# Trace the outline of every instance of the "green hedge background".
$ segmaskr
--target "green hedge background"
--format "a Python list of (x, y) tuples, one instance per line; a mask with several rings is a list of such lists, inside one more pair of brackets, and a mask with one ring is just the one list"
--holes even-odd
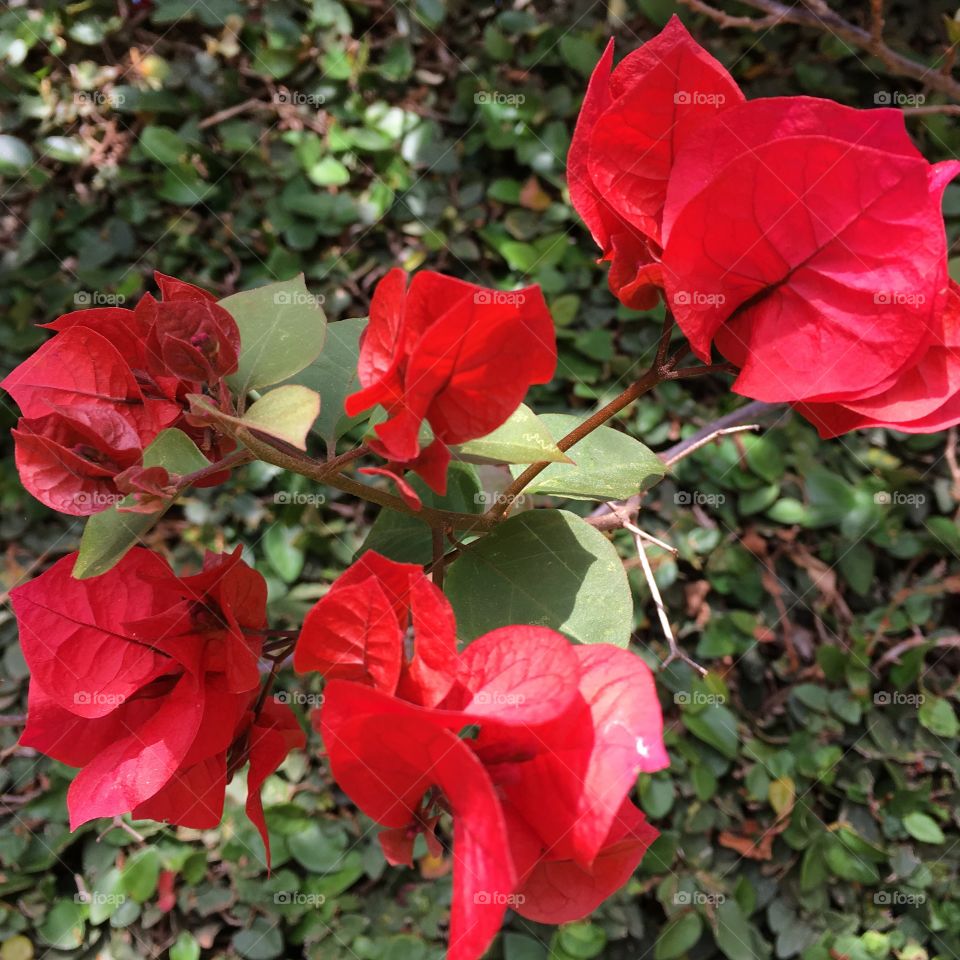
[[(332, 319), (363, 315), (374, 282), (391, 266), (430, 267), (493, 286), (541, 283), (557, 321), (562, 358), (555, 380), (533, 396), (538, 411), (586, 411), (614, 394), (654, 348), (661, 314), (618, 310), (564, 187), (565, 153), (587, 78), (609, 35), (622, 55), (653, 34), (677, 8), (671, 0), (490, 0), (342, 0), (198, 0), (13, 2), (0, 11), (0, 364), (6, 371), (44, 339), (34, 324), (89, 303), (136, 302), (156, 268), (225, 294), (303, 271)], [(640, 523), (680, 552), (652, 552), (658, 582), (685, 649), (712, 671), (705, 682), (681, 665), (659, 675), (673, 767), (638, 783), (639, 800), (663, 835), (627, 887), (587, 921), (554, 931), (511, 917), (491, 956), (502, 960), (778, 958), (873, 960), (960, 957), (958, 635), (960, 475), (947, 436), (909, 437), (878, 430), (822, 444), (806, 423), (777, 412), (768, 430), (698, 451), (647, 496)], [(7, 604), (0, 620), (0, 960), (52, 957), (418, 960), (441, 957), (450, 886), (442, 865), (422, 859), (416, 871), (386, 869), (374, 832), (328, 779), (313, 737), (309, 756), (292, 756), (266, 789), (275, 871), (267, 878), (258, 841), (239, 811), (244, 784), (234, 782), (222, 828), (204, 833), (139, 824), (132, 831), (99, 823), (68, 833), (64, 797), (71, 771), (16, 746), (25, 708), (26, 672)], [(200, 549), (242, 544), (270, 582), (272, 617), (292, 626), (361, 545), (375, 514), (330, 490), (325, 503), (278, 503), (277, 493), (313, 493), (299, 480), (255, 464), (233, 488), (195, 493), (151, 534), (150, 544), (192, 563)], [(920, 91), (828, 34), (787, 26), (759, 33), (719, 27), (682, 9), (687, 26), (730, 68), (750, 96), (808, 93), (860, 107)], [(3, 590), (76, 547), (82, 523), (46, 511), (21, 491), (7, 433), (17, 414), (5, 400), (0, 481)], [(625, 413), (618, 425), (661, 451), (740, 403), (720, 381), (666, 385)], [(889, 42), (931, 62), (947, 42), (951, 3), (905, 1), (886, 7)], [(616, 535), (636, 593), (636, 649), (655, 665), (666, 651), (629, 538)], [(928, 114), (910, 119), (911, 131), (930, 160), (954, 155), (960, 144), (954, 117)], [(945, 202), (951, 239), (957, 235), (960, 187), (950, 186)], [(861, 21), (869, 4), (846, 2), (836, 9)], [(175, 907), (157, 905), (173, 873)], [(303, 716), (310, 698), (290, 694)]]

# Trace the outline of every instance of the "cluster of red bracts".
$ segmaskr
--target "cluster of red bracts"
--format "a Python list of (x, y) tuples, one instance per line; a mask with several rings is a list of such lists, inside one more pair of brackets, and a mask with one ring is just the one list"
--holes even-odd
[[(300, 673), (318, 672), (326, 678), (324, 706), (313, 713), (335, 780), (360, 809), (382, 826), (381, 843), (389, 862), (412, 864), (415, 840), (421, 833), (435, 855), (442, 849), (436, 833), (452, 829), (454, 882), (449, 958), (479, 959), (498, 931), (507, 907), (540, 922), (557, 923), (583, 917), (626, 882), (657, 833), (628, 797), (639, 772), (661, 770), (668, 762), (662, 738), (662, 717), (651, 672), (638, 656), (610, 645), (574, 646), (556, 632), (536, 626), (503, 627), (458, 650), (453, 609), (420, 568), (368, 552), (339, 578), (308, 615), (295, 649), (294, 664)], [(266, 584), (236, 553), (208, 556), (202, 572), (178, 578), (159, 554), (137, 548), (105, 575), (84, 581), (71, 578), (72, 555), (11, 594), (31, 675), (28, 722), (21, 743), (80, 769), (67, 794), (72, 826), (122, 813), (201, 829), (219, 824), (228, 777), (249, 759), (247, 812), (268, 844), (259, 788), (292, 748), (303, 748), (306, 739), (290, 707), (263, 696), (258, 663), (264, 651)]]
[(262, 576), (244, 563), (240, 554), (208, 555), (202, 573), (178, 578), (160, 554), (135, 547), (110, 572), (86, 581), (71, 577), (75, 554), (64, 558), (39, 577), (11, 592), (23, 653), (30, 670), (28, 721), (20, 742), (79, 770), (67, 795), (72, 829), (94, 818), (129, 813), (136, 818), (170, 822), (199, 829), (215, 827), (221, 821), (227, 777), (249, 757), (247, 812), (267, 844), (266, 828), (259, 794), (261, 784), (293, 747), (303, 747), (306, 739), (289, 707), (270, 698), (260, 702), (261, 680), (259, 666), (266, 623), (266, 585)]
[(743, 395), (771, 402), (789, 402), (827, 437), (869, 426), (887, 426), (907, 432), (935, 432), (960, 421), (960, 295), (948, 276), (941, 198), (946, 185), (960, 169), (956, 160), (930, 165), (911, 142), (899, 109), (858, 110), (808, 96), (745, 100), (734, 79), (673, 19), (659, 35), (628, 55), (612, 72), (612, 41), (591, 78), (568, 158), (570, 197), (610, 264), (609, 281), (612, 292), (631, 307), (648, 308), (662, 295), (698, 358), (708, 363), (714, 348), (740, 370), (733, 389)]
[(348, 570), (306, 618), (293, 661), (298, 671), (319, 671), (327, 678), (324, 707), (314, 712), (335, 780), (363, 811), (386, 829), (379, 836), (389, 862), (411, 864), (415, 838), (423, 833), (429, 850), (440, 850), (434, 830), (449, 815), (453, 828), (454, 891), (450, 927), (449, 960), (475, 960), (485, 952), (509, 908), (535, 921), (559, 923), (581, 918), (627, 881), (657, 833), (628, 797), (640, 771), (653, 772), (669, 764), (662, 738), (662, 717), (651, 672), (637, 655), (609, 645), (575, 646), (553, 630), (534, 626), (503, 627), (477, 639), (458, 654), (454, 617), (448, 601), (416, 565), (397, 563), (370, 551)]
[(23, 414), (14, 432), (17, 468), (24, 487), (44, 504), (62, 513), (82, 516), (97, 513), (120, 501), (124, 494), (165, 483), (169, 478), (153, 474), (143, 478), (139, 469), (144, 450), (164, 428), (175, 426), (187, 433), (212, 461), (232, 449), (233, 442), (190, 420), (186, 396), (212, 390), (227, 401), (225, 377), (236, 370), (240, 341), (236, 321), (210, 294), (190, 284), (157, 273), (161, 301), (146, 293), (133, 310), (117, 307), (93, 308), (69, 313), (46, 325), (57, 333), (0, 383), (17, 401)]

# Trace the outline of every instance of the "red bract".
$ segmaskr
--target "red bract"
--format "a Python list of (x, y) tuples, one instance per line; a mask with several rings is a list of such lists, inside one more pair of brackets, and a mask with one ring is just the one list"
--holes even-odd
[(658, 301), (657, 287), (662, 285), (659, 268), (663, 208), (675, 158), (695, 131), (711, 116), (744, 100), (741, 92), (726, 70), (692, 39), (677, 17), (672, 18), (661, 33), (625, 58), (612, 72), (613, 44), (612, 40), (591, 76), (568, 156), (568, 178), (571, 200), (603, 252), (603, 259), (611, 262), (609, 280), (612, 292), (628, 306), (646, 310)]
[[(608, 645), (575, 648), (559, 633), (536, 626), (504, 627), (476, 640), (440, 671), (446, 691), (442, 699), (424, 698), (422, 686), (394, 683), (397, 662), (406, 662), (404, 628), (412, 609), (414, 653), (423, 646), (425, 626), (432, 625), (430, 649), (454, 650), (454, 624), (447, 600), (437, 591), (419, 614), (414, 585), (429, 585), (418, 569), (367, 552), (311, 611), (296, 652), (298, 669), (318, 668), (329, 678), (323, 708), (315, 713), (335, 779), (357, 805), (386, 829), (380, 839), (391, 863), (410, 863), (416, 835), (423, 833), (435, 850), (434, 831), (444, 816), (452, 816), (454, 876), (449, 955), (452, 960), (479, 958), (499, 928), (507, 906), (531, 918), (562, 922), (582, 917), (624, 883), (657, 833), (627, 798), (638, 772), (662, 769), (668, 762), (662, 739), (662, 719), (649, 670), (637, 656)], [(356, 619), (342, 615), (350, 603), (380, 593)]]
[(913, 364), (932, 340), (934, 314), (943, 307), (946, 285), (946, 245), (940, 205), (943, 189), (960, 164), (929, 165), (910, 144), (897, 110), (857, 111), (826, 101), (800, 97), (749, 102), (718, 116), (700, 130), (677, 161), (664, 215), (664, 271), (668, 303), (696, 354), (707, 361), (714, 343), (722, 355), (741, 368), (734, 390), (769, 401), (835, 400), (872, 394), (907, 364)]
[(899, 110), (855, 110), (808, 96), (745, 101), (728, 73), (691, 39), (675, 17), (659, 35), (625, 58), (611, 74), (612, 48), (608, 48), (592, 76), (569, 154), (570, 197), (611, 263), (610, 287), (628, 306), (652, 307), (659, 286), (696, 355), (707, 363), (715, 350), (740, 370), (733, 390), (761, 400), (791, 402), (826, 435), (875, 424), (919, 431), (938, 429), (960, 420), (954, 371), (952, 309), (947, 303), (946, 247), (941, 210), (942, 193), (960, 163), (928, 164), (910, 142)]
[[(27, 724), (21, 742), (65, 763), (82, 768), (71, 785), (67, 798), (72, 829), (94, 818), (126, 814), (199, 828), (213, 827), (220, 821), (228, 772), (228, 752), (251, 758), (251, 791), (255, 792), (290, 747), (303, 744), (288, 708), (268, 703), (255, 719), (254, 710), (260, 678), (258, 663), (265, 620), (266, 587), (262, 577), (244, 564), (239, 553), (208, 556), (202, 573), (177, 578), (160, 555), (135, 547), (107, 574), (86, 581), (70, 576), (76, 554), (64, 558), (39, 577), (11, 592), (24, 655), (31, 672)], [(250, 796), (251, 817), (265, 835), (259, 801)]]
[[(408, 287), (405, 272), (394, 268), (380, 281), (371, 303), (369, 323), (362, 342), (358, 371), (362, 389), (346, 399), (346, 412), (352, 416), (379, 404), (385, 408), (389, 418), (374, 427), (378, 438), (370, 446), (392, 463), (394, 470), (415, 469), (434, 490), (445, 491), (449, 446), (485, 435), (503, 423), (519, 405), (531, 384), (545, 383), (552, 377), (557, 360), (553, 323), (538, 286), (507, 292), (490, 290), (426, 270), (416, 274)], [(425, 451), (421, 451), (419, 432), (426, 419), (435, 439)]]
[[(133, 310), (111, 307), (74, 311), (45, 326), (57, 333), (0, 383), (19, 404), (23, 416), (14, 432), (17, 464), (23, 485), (44, 504), (67, 514), (92, 515), (118, 501), (123, 491), (115, 483), (117, 475), (140, 464), (143, 449), (167, 426), (183, 428), (213, 460), (232, 449), (233, 442), (214, 437), (208, 429), (194, 427), (184, 415), (185, 396), (202, 390), (206, 381), (225, 394), (222, 377), (236, 368), (240, 337), (235, 321), (208, 293), (181, 281), (155, 274), (165, 299), (161, 303), (147, 293)], [(218, 482), (221, 477), (209, 477), (207, 483)]]

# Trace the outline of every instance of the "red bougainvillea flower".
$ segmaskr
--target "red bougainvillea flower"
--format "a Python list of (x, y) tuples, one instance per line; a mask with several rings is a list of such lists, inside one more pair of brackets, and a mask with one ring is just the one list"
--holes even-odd
[(612, 40), (591, 76), (568, 156), (568, 181), (571, 200), (610, 264), (609, 283), (612, 292), (628, 306), (643, 310), (655, 305), (662, 282), (659, 266), (663, 212), (670, 175), (676, 157), (693, 133), (710, 117), (743, 101), (742, 93), (724, 68), (693, 40), (675, 15), (661, 33), (625, 58), (612, 72), (613, 46)]
[[(140, 463), (143, 449), (167, 426), (183, 428), (213, 460), (223, 455), (234, 445), (192, 425), (184, 414), (185, 396), (202, 390), (204, 382), (216, 383), (223, 393), (222, 377), (236, 368), (239, 336), (235, 321), (208, 293), (182, 281), (155, 274), (164, 301), (145, 295), (133, 311), (115, 306), (74, 311), (45, 326), (57, 333), (0, 383), (16, 400), (23, 415), (15, 431), (17, 467), (24, 485), (38, 500), (61, 512), (76, 515), (91, 515), (119, 501), (123, 491), (115, 484), (116, 476)], [(207, 483), (219, 482), (220, 477), (209, 477)]]
[[(415, 469), (433, 489), (443, 493), (450, 454), (446, 447), (482, 436), (501, 425), (520, 404), (530, 385), (548, 382), (557, 364), (554, 325), (538, 286), (508, 292), (491, 290), (428, 271), (415, 274), (408, 289), (406, 273), (394, 268), (378, 284), (371, 305), (369, 323), (362, 342), (358, 368), (361, 390), (346, 399), (346, 412), (352, 416), (379, 404), (385, 408), (389, 418), (374, 427), (378, 438), (370, 445), (393, 465), (392, 470)], [(427, 450), (421, 451), (419, 432), (426, 419), (435, 438)]]
[(798, 97), (753, 101), (724, 112), (705, 124), (691, 139), (675, 164), (665, 209), (663, 267), (668, 303), (697, 356), (708, 361), (712, 346), (741, 369), (733, 389), (745, 395), (771, 401), (826, 401), (874, 395), (928, 349), (946, 296), (946, 244), (940, 200), (946, 183), (960, 168), (960, 163), (928, 164), (909, 141), (897, 110), (856, 111), (825, 100)]
[[(380, 838), (390, 863), (411, 863), (415, 838), (421, 833), (436, 850), (435, 829), (449, 815), (453, 826), (454, 893), (450, 933), (450, 960), (480, 958), (499, 928), (507, 906), (532, 919), (560, 922), (581, 918), (626, 881), (657, 833), (627, 798), (639, 771), (661, 770), (668, 762), (662, 739), (662, 719), (651, 673), (637, 656), (608, 645), (576, 647), (555, 631), (533, 626), (505, 627), (477, 639), (440, 671), (446, 680), (428, 689), (393, 679), (427, 649), (451, 650), (455, 644), (452, 612), (439, 590), (421, 606), (404, 595), (424, 574), (367, 552), (311, 611), (295, 652), (298, 669), (318, 669), (328, 677), (324, 707), (314, 713), (336, 781), (365, 813), (386, 828)], [(346, 602), (380, 591), (357, 619), (344, 616)], [(406, 650), (412, 633), (412, 657)]]
[[(425, 576), (420, 566), (393, 561), (373, 551), (368, 551), (335, 581), (329, 592), (308, 612), (295, 650), (294, 667), (300, 673), (316, 671), (325, 676), (367, 683), (378, 689), (427, 706), (435, 705), (449, 692), (456, 674), (457, 649), (453, 613), (441, 591)], [(405, 643), (409, 630), (413, 633), (413, 644)]]
[[(244, 564), (239, 553), (208, 556), (201, 574), (178, 578), (160, 555), (135, 547), (109, 573), (85, 581), (70, 576), (76, 554), (65, 557), (39, 577), (11, 592), (24, 655), (31, 672), (27, 725), (20, 742), (71, 766), (81, 767), (67, 794), (72, 829), (92, 819), (123, 814), (199, 828), (214, 827), (221, 819), (229, 756), (251, 759), (250, 790), (254, 793), (291, 747), (304, 745), (288, 707), (268, 702), (257, 716), (253, 715), (260, 679), (258, 661), (265, 622), (266, 587), (262, 576)], [(267, 842), (261, 806), (252, 795), (247, 808)]]
[(960, 168), (955, 160), (930, 166), (909, 140), (900, 110), (860, 111), (809, 96), (745, 101), (726, 71), (692, 40), (675, 17), (659, 35), (628, 56), (611, 74), (612, 48), (608, 48), (592, 76), (567, 163), (571, 198), (611, 264), (610, 287), (628, 305), (645, 309), (655, 303), (658, 286), (697, 357), (708, 363), (715, 351), (740, 370), (733, 389), (748, 397), (792, 404), (827, 436), (864, 426), (885, 425), (918, 432), (938, 429), (960, 420), (954, 357), (955, 310), (947, 298), (946, 244), (941, 208), (943, 189)]

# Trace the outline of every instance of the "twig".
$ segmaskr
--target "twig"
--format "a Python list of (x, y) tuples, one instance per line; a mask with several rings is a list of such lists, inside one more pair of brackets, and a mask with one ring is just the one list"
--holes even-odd
[(684, 661), (704, 677), (708, 671), (689, 657), (685, 652), (680, 649), (674, 635), (645, 549), (644, 540), (650, 537), (629, 521), (623, 521), (623, 527), (632, 533), (641, 565), (657, 611), (661, 626), (668, 643), (670, 651), (668, 656), (661, 664), (661, 670), (677, 659)]
[(732, 434), (759, 429), (760, 425), (755, 423), (718, 429), (684, 448), (678, 453), (669, 458), (661, 457), (667, 465), (671, 466), (698, 450), (721, 438)]
[[(892, 73), (914, 79), (956, 101), (960, 101), (960, 83), (934, 66), (929, 66), (920, 61), (900, 54), (890, 48), (877, 33), (877, 22), (874, 18), (868, 31), (846, 20), (824, 3), (810, 0), (804, 5), (787, 6), (775, 0), (740, 0), (743, 4), (765, 14), (762, 18), (732, 16), (701, 0), (681, 0), (690, 9), (703, 14), (723, 28), (748, 29), (755, 32), (763, 32), (782, 23), (790, 23), (828, 32), (849, 44), (864, 50), (876, 57)], [(877, 0), (871, 0), (872, 7)]]

